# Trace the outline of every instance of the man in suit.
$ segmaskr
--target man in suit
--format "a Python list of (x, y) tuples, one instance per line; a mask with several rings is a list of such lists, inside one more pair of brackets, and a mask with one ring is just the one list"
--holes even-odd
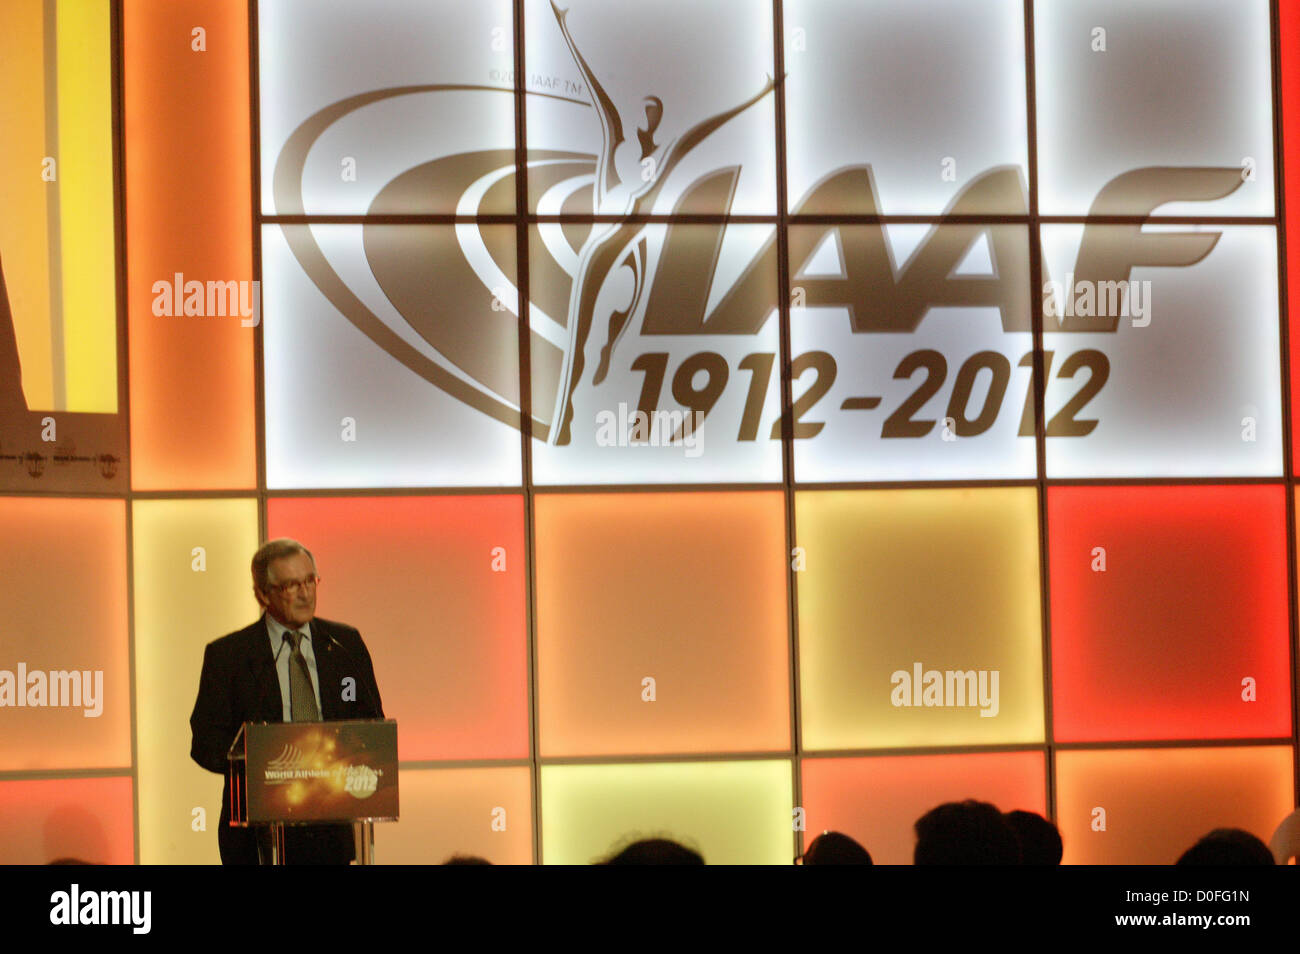
[[(269, 860), (267, 829), (231, 828), (227, 753), (242, 723), (383, 718), (382, 706), (369, 654), (356, 628), (315, 617), (318, 578), (312, 554), (296, 540), (280, 539), (263, 544), (252, 559), (253, 590), (265, 614), (253, 625), (209, 643), (206, 647), (198, 695), (191, 718), (193, 759), (204, 768), (227, 775), (217, 836), (223, 864), (255, 864)], [(285, 860), (291, 864), (346, 864), (356, 857), (352, 825), (285, 826)]]

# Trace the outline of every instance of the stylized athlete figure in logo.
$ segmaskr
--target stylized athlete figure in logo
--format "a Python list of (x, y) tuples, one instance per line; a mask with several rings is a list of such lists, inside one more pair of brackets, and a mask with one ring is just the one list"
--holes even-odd
[[(617, 222), (596, 223), (579, 253), (578, 267), (573, 281), (567, 319), (570, 341), (563, 363), (549, 438), (557, 446), (571, 442), (572, 398), (584, 372), (584, 350), (594, 322), (597, 296), (612, 269), (626, 264), (632, 270), (634, 287), (628, 308), (609, 313), (605, 340), (592, 383), (598, 386), (608, 374), (612, 352), (639, 305), (647, 283), (645, 224), (626, 220), (650, 210), (670, 172), (689, 151), (726, 122), (754, 104), (776, 86), (770, 75), (760, 92), (738, 106), (704, 120), (665, 144), (656, 144), (653, 138), (663, 116), (662, 100), (652, 95), (644, 99), (646, 127), (637, 129), (638, 145), (626, 142), (617, 109), (576, 46), (566, 24), (567, 10), (563, 11), (551, 0), (552, 8), (569, 49), (592, 94), (593, 104), (601, 126), (602, 144), (595, 175), (593, 210), (596, 215), (621, 217)], [(634, 166), (637, 172), (624, 177), (622, 171)]]

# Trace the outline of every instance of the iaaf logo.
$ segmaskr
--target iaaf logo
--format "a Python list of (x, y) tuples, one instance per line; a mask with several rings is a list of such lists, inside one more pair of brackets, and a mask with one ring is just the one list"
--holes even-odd
[[(678, 133), (660, 138), (665, 119), (663, 100), (647, 92), (640, 116), (622, 116), (570, 32), (567, 13), (552, 2), (555, 21), (590, 94), (590, 101), (530, 90), (529, 101), (589, 108), (601, 132), (600, 154), (530, 148), (526, 157), (530, 191), (547, 210), (601, 217), (584, 236), (543, 222), (532, 253), (537, 280), (529, 302), (533, 435), (554, 445), (573, 441), (575, 393), (609, 383), (613, 359), (633, 341), (707, 335), (756, 336), (771, 318), (777, 239), (773, 234), (726, 289), (713, 288), (727, 223), (650, 225), (644, 217), (660, 208), (676, 169), (710, 137), (774, 92), (777, 79), (755, 76), (753, 94), (725, 110), (670, 124)], [(499, 357), (517, 341), (513, 244), (489, 239), (484, 228), (458, 223), (455, 249), (444, 247), (427, 229), (412, 248), (410, 227), (366, 224), (362, 236), (372, 274), (409, 328), (396, 328), (375, 313), (334, 269), (308, 225), (283, 224), (284, 237), (302, 268), (336, 309), (394, 359), (458, 400), (512, 427), (521, 427), (519, 380), (513, 364)], [(902, 268), (898, 268), (883, 224), (805, 225), (788, 230), (790, 273), (797, 276), (833, 233), (840, 255), (840, 273), (800, 277), (795, 306), (844, 308), (852, 334), (915, 332), (931, 307), (996, 307), (1003, 332), (1030, 332), (1030, 286), (1025, 229), (963, 221), (991, 208), (1027, 216), (1027, 193), (1019, 167), (989, 168), (962, 188)], [(1068, 288), (1063, 290), (1042, 270), (1051, 332), (1116, 332), (1121, 308), (1075, 307), (1078, 289), (1110, 290), (1109, 300), (1124, 307), (1145, 302), (1149, 323), (1150, 295), (1128, 295), (1133, 268), (1192, 266), (1210, 253), (1222, 233), (1151, 231), (1132, 225), (1086, 225)], [(484, 150), (447, 155), (410, 168), (382, 187), (369, 206), (372, 212), (404, 211), (421, 196), (452, 191), (458, 215), (476, 216), (488, 195), (514, 194), (515, 158), (512, 150)], [(373, 90), (337, 101), (308, 117), (291, 133), (275, 164), (272, 193), (280, 216), (306, 216), (302, 179), (310, 151), (333, 126), (358, 111), (402, 96), (513, 95), (512, 89), (469, 84), (424, 84)], [(1237, 167), (1144, 167), (1117, 175), (1098, 192), (1089, 214), (1145, 217), (1169, 201), (1213, 201), (1233, 193), (1245, 180)], [(848, 207), (874, 214), (880, 209), (871, 166), (866, 162), (834, 170), (791, 205), (791, 214), (834, 216)], [(672, 394), (691, 411), (706, 413), (727, 373), (726, 360), (712, 351), (687, 357), (672, 379)], [(672, 212), (730, 208), (742, 166), (737, 163), (680, 183)], [(668, 356), (657, 348), (636, 357), (631, 369), (646, 374), (638, 411), (654, 417)], [(821, 351), (793, 357), (796, 376), (815, 368), (819, 378), (796, 403), (796, 418), (830, 386), (835, 359)], [(748, 355), (739, 365), (754, 377), (738, 439), (755, 440), (762, 371), (771, 374), (771, 353)], [(1106, 355), (1090, 349), (1066, 358), (1061, 376), (1086, 365), (1093, 375), (1069, 406), (1074, 414), (1110, 373)], [(921, 424), (902, 413), (919, 399), (926, 384), (886, 424), (883, 437), (916, 437)], [(962, 274), (959, 266), (984, 238), (994, 267), (987, 275)], [(937, 367), (934, 351), (906, 355), (895, 377)], [(1080, 435), (1092, 428), (1068, 416), (1048, 425), (1048, 436)], [(974, 374), (982, 361), (997, 377), (1007, 359), (994, 352), (979, 352), (965, 373)], [(981, 423), (957, 419), (959, 437), (981, 432)], [(795, 423), (795, 437), (813, 436), (821, 426)], [(438, 294), (423, 274), (437, 257)], [(484, 291), (493, 295), (495, 316), (482, 316)], [(700, 370), (710, 378), (701, 392), (691, 382)], [(613, 409), (625, 395), (616, 394), (601, 405)]]

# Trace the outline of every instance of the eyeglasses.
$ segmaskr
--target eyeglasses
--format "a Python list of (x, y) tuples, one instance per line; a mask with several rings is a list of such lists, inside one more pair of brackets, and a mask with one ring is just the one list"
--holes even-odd
[(300, 592), (314, 590), (321, 578), (314, 574), (300, 580), (294, 580), (272, 585), (268, 588), (283, 596), (297, 596)]

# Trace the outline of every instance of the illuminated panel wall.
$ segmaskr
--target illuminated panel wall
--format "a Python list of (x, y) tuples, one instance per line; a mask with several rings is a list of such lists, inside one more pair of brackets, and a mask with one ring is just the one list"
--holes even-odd
[[(1291, 0), (1279, 4), (1278, 45), (1279, 49), (1281, 101), (1277, 104), (1283, 122), (1284, 168), (1287, 252), (1286, 265), (1288, 276), (1287, 307), (1290, 317), (1300, 313), (1300, 291), (1293, 277), (1300, 273), (1300, 242), (1295, 241), (1300, 232), (1300, 3)], [(1300, 354), (1300, 338), (1293, 333), (1290, 337), (1290, 367), (1295, 368)], [(1296, 407), (1300, 396), (1300, 381), (1291, 375), (1290, 408)], [(1291, 432), (1293, 462), (1300, 452), (1300, 434), (1293, 426)]]
[(1290, 734), (1285, 497), (1282, 486), (1197, 486), (1052, 488), (1048, 495), (1051, 536), (1054, 722), (1056, 739), (1066, 742), (1145, 739), (1283, 737)]
[(1255, 833), (1266, 841), (1278, 822), (1294, 808), (1293, 751), (1289, 745), (1245, 748), (1132, 749), (1108, 751), (1061, 751), (1056, 754), (1057, 780), (1057, 823), (1063, 836), (1065, 864), (1170, 865), (1201, 836), (1218, 827), (1239, 828)]
[[(248, 102), (248, 28), (246, 7), (214, 0), (178, 5), (159, 0), (127, 0), (123, 5), (123, 60), (126, 215), (131, 420), (132, 480), (135, 490), (228, 489), (256, 487), (253, 369), (255, 290), (252, 285), (251, 184)], [(233, 299), (227, 286), (209, 302), (209, 283), (235, 282)], [(242, 310), (231, 313), (236, 298)]]
[(802, 492), (795, 497), (800, 544), (808, 565), (798, 574), (803, 747), (811, 751), (1034, 742), (1044, 738), (1036, 506), (1032, 488), (968, 489)]
[(16, 0), (0, 12), (0, 125), (5, 131), (0, 183), (0, 250), (22, 364), (22, 383), (29, 409), (116, 414), (118, 409), (117, 330), (110, 4), (35, 0)]
[[(213, 862), (220, 779), (190, 763), (188, 725), (204, 643), (256, 619), (246, 564), (260, 538), (296, 536), (320, 559), (320, 614), (358, 626), (372, 651), (387, 711), (399, 720), (403, 821), (378, 833), (380, 861), (427, 864), (464, 851), (502, 863), (596, 861), (637, 835), (679, 837), (713, 862), (787, 863), (824, 827), (852, 833), (882, 862), (907, 863), (915, 819), (942, 800), (974, 797), (1055, 817), (1072, 863), (1170, 862), (1208, 828), (1237, 824), (1265, 837), (1296, 800), (1296, 561), (1289, 278), (1297, 270), (1297, 166), (1300, 4), (1102, 0), (745, 0), (724, 4), (525, 0), (384, 0), (345, 6), (290, 0), (238, 4), (13, 2), (0, 13), (0, 119), (4, 123), (0, 387), (0, 591), (16, 625), (0, 674), (58, 649), (105, 670), (103, 715), (4, 706), (0, 803), (38, 822), (11, 840), (13, 858)], [(105, 256), (110, 167), (123, 209), (116, 260)], [(33, 173), (47, 154), (59, 159), (58, 194)], [(113, 321), (132, 374), (110, 359)]]
[(0, 771), (102, 769), (129, 770), (131, 763), (131, 685), (128, 652), (125, 505), (119, 500), (14, 498), (0, 498), (0, 537), (7, 543), (0, 551), (0, 604), (6, 607), (0, 681), (6, 741), (0, 752)]
[(868, 848), (875, 864), (911, 864), (914, 845), (913, 825), (921, 814), (943, 803), (973, 798), (993, 803), (1005, 811), (1024, 810), (1046, 815), (1045, 762), (1042, 752), (1028, 751), (951, 755), (924, 755), (864, 758), (805, 758), (800, 762), (809, 838), (827, 829), (845, 832)]
[(400, 781), (401, 821), (376, 832), (376, 854), (385, 864), (437, 864), (457, 854), (482, 857), (496, 864), (530, 864), (533, 856), (533, 822), (531, 772), (527, 765), (506, 767), (425, 769), (402, 769)]
[(590, 864), (640, 838), (671, 837), (701, 854), (707, 862), (718, 864), (786, 864), (792, 813), (790, 761), (753, 761), (545, 766), (540, 773), (546, 864)]
[(546, 756), (591, 756), (633, 751), (653, 753), (786, 750), (790, 746), (785, 604), (781, 497), (774, 492), (745, 494), (549, 495), (536, 498), (539, 745)]
[[(198, 766), (189, 758), (190, 742), (189, 716), (193, 709), (204, 645), (218, 637), (244, 627), (256, 611), (247, 564), (257, 545), (257, 501), (246, 499), (136, 500), (133, 511), (133, 533), (135, 632), (136, 735), (138, 751), (140, 861), (151, 864), (212, 863), (218, 860), (214, 833), (220, 811), (221, 777)], [(203, 825), (196, 825), (195, 808), (204, 812)]]
[(528, 758), (527, 639), (524, 592), (527, 569), (521, 496), (472, 496), (356, 498), (271, 498), (268, 508), (268, 536), (307, 540), (323, 580), (318, 591), (318, 613), (325, 618), (351, 621), (358, 625), (371, 653), (386, 715), (400, 721), (399, 754), (404, 761)]
[(0, 864), (36, 865), (67, 858), (102, 864), (131, 864), (135, 860), (133, 842), (132, 780), (128, 777), (79, 778), (71, 785), (67, 779), (49, 780), (16, 780), (0, 782), (0, 858)]

